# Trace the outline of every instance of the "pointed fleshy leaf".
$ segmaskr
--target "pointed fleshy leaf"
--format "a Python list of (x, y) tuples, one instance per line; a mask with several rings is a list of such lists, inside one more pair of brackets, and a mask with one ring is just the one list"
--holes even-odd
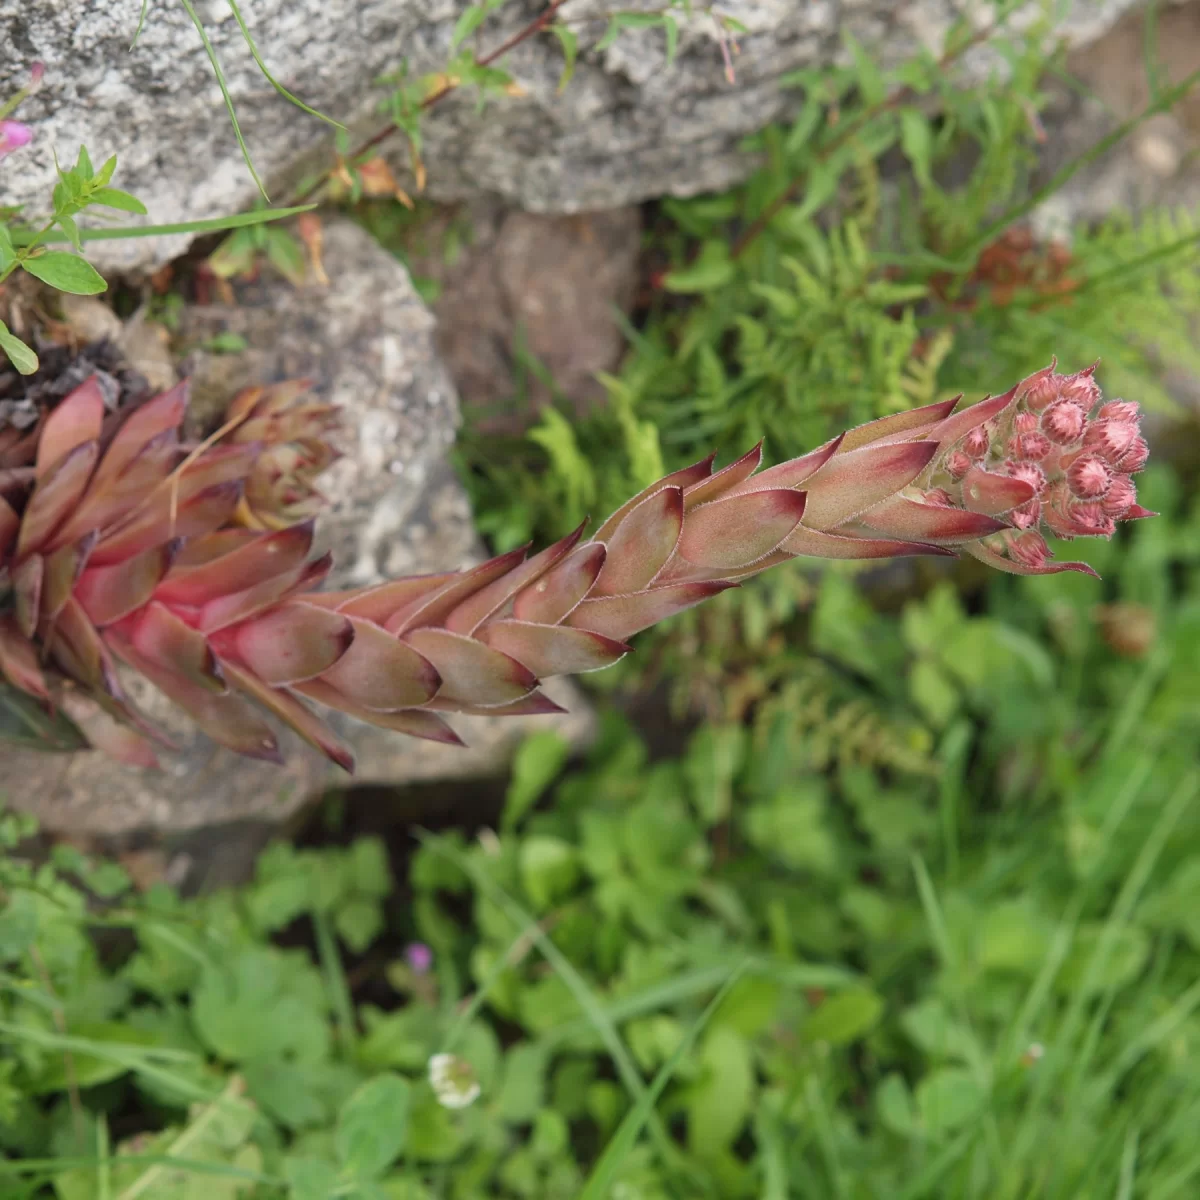
[(116, 433), (96, 471), (96, 485), (107, 487), (141, 455), (152, 441), (178, 429), (183, 420), (188, 401), (189, 383), (185, 380), (172, 388), (149, 400), (131, 413)]
[(322, 719), (290, 691), (271, 687), (252, 672), (231, 661), (223, 661), (222, 666), (231, 684), (260, 704), (331, 761), (349, 774), (354, 774), (355, 760), (353, 752)]
[(313, 544), (315, 521), (306, 521), (278, 532), (262, 535), (222, 556), (193, 567), (175, 567), (159, 587), (155, 598), (171, 603), (200, 606), (211, 600), (242, 591), (288, 571), (295, 571), (307, 558)]
[(748, 493), (777, 488), (795, 490), (799, 488), (837, 453), (846, 435), (841, 434), (821, 447), (802, 456), (777, 465), (750, 477), (727, 493), (727, 498)]
[(0, 562), (4, 561), (9, 547), (15, 538), (20, 527), (20, 519), (17, 514), (4, 498), (0, 495)]
[(1155, 517), (1161, 514), (1134, 503), (1130, 508), (1122, 519), (1125, 520), (1137, 520)]
[(758, 468), (762, 459), (762, 442), (760, 441), (755, 447), (730, 464), (684, 490), (684, 510), (686, 514), (699, 506), (713, 501), (730, 493), (748, 480)]
[(578, 548), (533, 584), (521, 591), (514, 599), (513, 614), (516, 619), (541, 624), (557, 624), (589, 593), (601, 571), (607, 555), (607, 548), (603, 543), (590, 542)]
[(506, 704), (523, 697), (537, 685), (537, 677), (521, 663), (479, 641), (443, 630), (430, 628), (419, 628), (405, 634), (404, 639), (434, 665), (442, 680), (438, 695), (482, 706)]
[(912, 556), (954, 556), (954, 552), (946, 548), (930, 544), (917, 543), (888, 539), (877, 539), (846, 536), (809, 529), (801, 524), (782, 544), (781, 549), (792, 555), (844, 560), (873, 559)]
[(23, 557), (44, 547), (78, 502), (86, 487), (98, 454), (98, 443), (93, 441), (77, 445), (50, 468), (38, 481), (25, 509), (17, 542), (17, 557)]
[(392, 712), (381, 712), (362, 708), (322, 679), (315, 679), (296, 685), (293, 689), (306, 697), (375, 727), (445, 744), (461, 746), (463, 742), (450, 726), (434, 713), (424, 709), (409, 709)]
[(32, 638), (39, 622), (44, 570), (44, 559), (39, 555), (32, 555), (12, 568), (11, 577), (14, 599), (14, 609), (18, 628), (25, 637)]
[(740, 582), (773, 567), (792, 561), (797, 556), (782, 550), (776, 550), (755, 561), (748, 566), (734, 569), (697, 566), (677, 556), (668, 566), (655, 582), (655, 588), (671, 583), (714, 581)]
[(617, 527), (632, 510), (650, 496), (668, 487), (676, 487), (682, 490), (692, 486), (710, 475), (715, 457), (715, 453), (696, 463), (672, 473), (655, 482), (619, 507), (614, 513), (609, 516), (593, 536), (591, 540), (597, 542), (607, 542)]
[(93, 552), (91, 561), (96, 565), (107, 565), (123, 561), (153, 547), (178, 539), (187, 539), (209, 533), (221, 526), (235, 511), (241, 492), (241, 484), (227, 481), (205, 490), (180, 503), (174, 523), (170, 519), (169, 503), (165, 491), (147, 504), (145, 508), (119, 527), (105, 534)]
[(736, 569), (747, 566), (775, 550), (800, 522), (806, 507), (806, 493), (781, 489), (772, 489), (715, 501), (692, 510), (685, 520), (677, 551), (679, 557), (693, 564), (713, 568)]
[(416, 603), (458, 576), (459, 572), (444, 573), (405, 577), (369, 587), (317, 593), (305, 598), (307, 602), (338, 610), (347, 616), (358, 617), (383, 626), (393, 616)]
[(91, 698), (72, 688), (63, 688), (58, 698), (58, 704), (72, 721), (77, 725), (90, 745), (122, 765), (145, 769), (160, 769), (160, 763), (149, 741), (135, 729), (115, 719)]
[(568, 711), (539, 689), (518, 700), (504, 705), (485, 707), (441, 699), (441, 697), (435, 697), (422, 706), (423, 710), (460, 713), (465, 715), (495, 717), (548, 715), (564, 713)]
[(929, 439), (937, 443), (940, 452), (969, 433), (972, 429), (1004, 411), (1012, 401), (1016, 393), (1015, 388), (1000, 396), (986, 398), (978, 403), (955, 413), (936, 425), (928, 435)]
[(113, 630), (105, 635), (114, 652), (131, 667), (142, 675), (169, 699), (183, 709), (197, 726), (214, 741), (236, 753), (276, 763), (282, 762), (276, 737), (267, 724), (241, 695), (231, 690), (219, 693), (208, 690), (143, 655), (131, 644)]
[(40, 433), (35, 467), (37, 478), (41, 478), (66, 455), (77, 447), (86, 443), (98, 441), (105, 412), (103, 395), (97, 376), (92, 376), (63, 399), (48, 416)]
[(962, 479), (962, 494), (965, 507), (973, 512), (997, 516), (1010, 511), (1033, 498), (1035, 493), (1033, 487), (1025, 481), (1008, 476), (989, 472), (973, 466)]
[(576, 530), (496, 579), (451, 611), (442, 625), (453, 632), (472, 634), (485, 619), (494, 614), (519, 591), (540, 578), (571, 551), (578, 543), (586, 525), (584, 521)]
[(34, 646), (20, 631), (12, 614), (0, 614), (0, 674), (14, 687), (41, 700), (49, 700), (49, 694)]
[(485, 643), (522, 663), (538, 678), (562, 674), (576, 674), (600, 669), (612, 665), (632, 649), (622, 642), (592, 631), (564, 626), (548, 626), (512, 620), (496, 620), (485, 625), (478, 635)]
[(47, 641), (50, 652), (65, 673), (92, 690), (101, 692), (120, 698), (123, 694), (109, 650), (75, 598), (70, 596), (59, 613)]
[(76, 543), (64, 546), (45, 556), (40, 605), (42, 618), (51, 624), (74, 589), (98, 536), (94, 532)]
[(164, 668), (181, 675), (197, 686), (219, 693), (227, 690), (227, 685), (208, 639), (161, 603), (152, 600), (137, 617), (128, 635), (131, 643), (138, 652)]
[(646, 587), (670, 557), (678, 542), (683, 525), (684, 508), (682, 491), (677, 487), (668, 487), (650, 496), (633, 509), (616, 528), (607, 541), (607, 554), (604, 565), (590, 594), (594, 596), (606, 596), (638, 592)]
[(586, 599), (565, 618), (568, 625), (594, 631), (622, 642), (642, 630), (736, 585), (722, 581), (669, 584), (633, 594)]
[(433, 592), (411, 603), (393, 614), (385, 623), (385, 628), (392, 633), (400, 634), (412, 629), (439, 625), (451, 611), (488, 585), (504, 576), (525, 560), (527, 547), (520, 547), (459, 574)]
[(915, 435), (916, 431), (928, 424), (940, 422), (949, 417), (962, 397), (960, 395), (947, 400), (935, 402), (922, 407), (888, 415), (856, 427), (843, 434), (839, 451), (845, 453), (855, 450), (884, 438), (894, 439), (897, 434)]
[(95, 472), (80, 503), (55, 536), (61, 541), (73, 541), (96, 529), (105, 531), (131, 517), (167, 478), (178, 456), (178, 447), (164, 435), (162, 440), (149, 444), (124, 473), (110, 483), (98, 480), (99, 467)]
[(225, 658), (229, 653), (270, 686), (281, 687), (315, 677), (330, 669), (353, 644), (355, 628), (347, 617), (329, 610), (301, 603), (290, 603), (276, 606), (246, 622), (215, 634), (218, 651)]
[(354, 633), (353, 643), (334, 665), (321, 674), (323, 679), (363, 708), (379, 711), (391, 711), (418, 706), (435, 695), (442, 681), (434, 666), (413, 648), (374, 623), (358, 618), (345, 618), (351, 621)]
[(1022, 576), (1048, 575), (1066, 572), (1076, 572), (1099, 578), (1098, 574), (1090, 565), (1080, 562), (1047, 562), (1039, 567), (1019, 563), (1000, 554), (981, 542), (972, 542), (963, 546), (963, 550), (986, 565), (1007, 573)]
[(191, 539), (182, 547), (173, 564), (178, 570), (200, 566), (231, 553), (257, 540), (262, 534), (247, 528), (229, 528), (215, 531), (205, 535)]
[(871, 530), (884, 535), (908, 541), (956, 544), (993, 534), (1007, 527), (1006, 523), (983, 513), (920, 503), (901, 496), (895, 496), (861, 515), (860, 522)]
[(245, 590), (211, 600), (200, 609), (197, 624), (202, 631), (208, 634), (252, 618), (290, 597), (316, 588), (332, 568), (332, 555), (327, 553), (321, 557), (284, 571)]
[(150, 601), (156, 587), (169, 569), (178, 543), (168, 543), (152, 548), (123, 562), (99, 567), (87, 565), (73, 591), (90, 620), (99, 628), (115, 623)]
[(916, 442), (863, 448), (834, 456), (806, 483), (807, 503), (803, 520), (805, 528), (827, 531), (884, 500), (911, 483), (923, 471), (937, 451), (937, 444), (930, 442)]

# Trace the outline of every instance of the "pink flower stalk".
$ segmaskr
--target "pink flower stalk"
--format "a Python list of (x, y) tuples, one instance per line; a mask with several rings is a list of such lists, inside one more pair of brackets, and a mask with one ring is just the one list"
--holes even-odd
[(24, 123), (12, 120), (2, 120), (0, 124), (0, 158), (4, 157), (15, 150), (27, 145), (32, 139), (33, 133), (32, 129)]

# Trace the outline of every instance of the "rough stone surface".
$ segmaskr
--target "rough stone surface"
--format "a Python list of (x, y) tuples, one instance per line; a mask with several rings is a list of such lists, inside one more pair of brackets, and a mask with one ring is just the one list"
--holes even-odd
[[(355, 226), (334, 221), (325, 230), (330, 287), (297, 289), (273, 280), (239, 289), (237, 306), (189, 309), (180, 336), (203, 341), (222, 328), (245, 336), (250, 346), (225, 373), (220, 409), (240, 382), (310, 376), (318, 393), (345, 407), (348, 455), (323, 478), (332, 506), (321, 533), (342, 567), (330, 587), (372, 583), (385, 576), (457, 568), (482, 557), (466, 498), (445, 460), (457, 423), (456, 394), (432, 343), (433, 322), (401, 266)], [(310, 799), (329, 786), (345, 786), (346, 777), (289, 734), (282, 744), (288, 760), (283, 768), (246, 759), (217, 748), (144, 681), (131, 680), (135, 701), (179, 741), (180, 753), (168, 758), (165, 774), (124, 768), (92, 752), (66, 756), (0, 750), (0, 789), (9, 803), (35, 813), (46, 830), (153, 845), (188, 855), (202, 875), (227, 872), (212, 856), (245, 853), (245, 847), (294, 817)], [(395, 784), (470, 776), (498, 769), (519, 739), (532, 729), (555, 728), (576, 743), (590, 736), (591, 716), (570, 682), (556, 680), (546, 691), (573, 710), (565, 716), (513, 719), (455, 718), (470, 748), (462, 750), (392, 734), (335, 716), (358, 756), (357, 784)], [(198, 353), (187, 363), (217, 401), (216, 374), (208, 357)]]
[[(560, 13), (579, 33), (581, 54), (575, 77), (560, 96), (561, 52), (553, 37), (530, 37), (505, 62), (525, 95), (494, 99), (480, 115), (472, 96), (455, 94), (431, 111), (424, 135), (431, 195), (450, 199), (492, 193), (529, 211), (571, 213), (616, 208), (648, 197), (723, 188), (746, 174), (752, 164), (738, 148), (743, 136), (785, 115), (799, 94), (780, 89), (783, 74), (841, 56), (841, 36), (848, 31), (885, 62), (893, 62), (921, 43), (937, 47), (959, 12), (986, 14), (991, 7), (971, 0), (727, 0), (720, 11), (744, 24), (735, 85), (726, 83), (712, 15), (699, 11), (682, 28), (677, 62), (667, 66), (662, 30), (626, 31), (608, 50), (596, 51), (610, 0), (567, 0)], [(0, 202), (45, 205), (54, 177), (52, 150), (71, 158), (82, 141), (96, 158), (119, 153), (122, 184), (143, 198), (157, 222), (207, 218), (249, 206), (256, 193), (239, 153), (211, 66), (181, 4), (155, 0), (137, 47), (128, 49), (141, 6), (134, 0), (0, 0), (0, 96), (16, 88), (36, 59), (47, 64), (47, 85), (21, 109), (38, 131), (33, 146), (6, 160), (0, 180)], [(278, 78), (315, 106), (360, 132), (379, 128), (377, 78), (406, 60), (413, 75), (440, 69), (448, 62), (450, 36), (467, 0), (259, 0), (243, 6), (261, 51)], [(301, 162), (323, 161), (329, 130), (276, 95), (254, 65), (225, 0), (197, 0), (195, 7), (222, 62), (254, 160), (278, 199)], [(1075, 44), (1100, 36), (1135, 0), (1069, 0), (1061, 30)], [(95, 261), (127, 266), (167, 260), (183, 248), (177, 238), (94, 244)], [(489, 19), (474, 41), (482, 52), (499, 45), (541, 11), (539, 0), (511, 0)], [(660, 0), (627, 0), (623, 9), (661, 9)], [(983, 48), (967, 63), (983, 70), (996, 58)], [(1044, 6), (1032, 2), (1022, 13), (1033, 18)]]
[[(441, 290), (431, 306), (437, 320), (436, 343), (475, 427), (484, 431), (518, 432), (530, 424), (538, 408), (551, 400), (551, 388), (518, 362), (514, 347), (521, 345), (545, 368), (559, 393), (580, 413), (604, 399), (605, 391), (595, 375), (618, 368), (626, 343), (614, 312), (630, 310), (636, 293), (641, 224), (640, 209), (630, 206), (608, 212), (558, 216), (520, 212), (484, 200), (434, 218), (409, 259), (411, 271), (436, 282)], [(465, 223), (469, 231), (458, 254), (448, 263), (440, 253), (422, 253), (421, 247), (441, 244), (440, 228), (448, 221)]]

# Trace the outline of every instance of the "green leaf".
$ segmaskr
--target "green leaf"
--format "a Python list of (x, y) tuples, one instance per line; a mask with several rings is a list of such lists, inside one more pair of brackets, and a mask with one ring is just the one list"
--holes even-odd
[(668, 291), (685, 294), (701, 293), (715, 290), (731, 281), (734, 277), (735, 267), (730, 257), (729, 246), (723, 241), (711, 240), (705, 242), (697, 258), (690, 266), (668, 273), (662, 284)]
[(376, 900), (365, 898), (353, 898), (337, 908), (333, 918), (336, 932), (352, 953), (359, 954), (364, 952), (384, 927), (383, 913), (380, 905)]
[(579, 877), (579, 865), (577, 852), (571, 844), (559, 838), (544, 836), (526, 838), (520, 845), (519, 864), (523, 887), (535, 911), (544, 913), (556, 900), (570, 892)]
[(824, 1042), (832, 1046), (848, 1045), (866, 1035), (879, 1021), (884, 1010), (884, 1000), (876, 993), (866, 989), (854, 988), (836, 994), (825, 999), (808, 1018), (803, 1027), (804, 1037), (811, 1042)]
[(502, 1119), (512, 1124), (521, 1124), (532, 1120), (544, 1105), (545, 1079), (548, 1063), (548, 1053), (545, 1047), (533, 1042), (523, 1042), (515, 1045), (505, 1054), (501, 1086), (497, 1100), (497, 1109)]
[(898, 1135), (908, 1137), (918, 1132), (918, 1118), (912, 1095), (903, 1077), (893, 1072), (885, 1077), (876, 1091), (875, 1104), (881, 1123), (887, 1128)]
[[(157, 237), (179, 234), (195, 234), (219, 232), (257, 226), (314, 210), (318, 206), (310, 204), (278, 209), (259, 209), (248, 212), (221, 217), (186, 222), (130, 227), (102, 227), (79, 230), (82, 241), (117, 240), (132, 238)], [(21, 232), (13, 241), (18, 246), (30, 245), (35, 235)], [(41, 241), (52, 243), (67, 240), (64, 234), (48, 233)]]
[(15, 249), (6, 224), (0, 219), (0, 274), (5, 271), (15, 262)]
[(296, 288), (304, 284), (307, 273), (307, 263), (303, 249), (298, 241), (286, 229), (274, 228), (267, 231), (266, 255), (269, 262)]
[(569, 743), (559, 734), (552, 731), (541, 731), (528, 736), (520, 745), (514, 757), (511, 778), (506, 795), (501, 828), (507, 832), (515, 830), (526, 813), (541, 797), (549, 786), (559, 775), (570, 753)]
[(565, 89), (573, 76), (578, 54), (578, 35), (566, 25), (555, 24), (550, 27), (550, 31), (556, 36), (562, 48), (564, 59), (564, 67), (560, 77), (557, 90), (561, 94)]
[(933, 137), (928, 120), (919, 110), (908, 107), (900, 111), (901, 135), (901, 146), (912, 167), (918, 182), (925, 188), (930, 188), (932, 181)]
[(358, 1088), (348, 1099), (339, 1113), (334, 1136), (334, 1147), (339, 1161), (344, 1168), (359, 1178), (372, 1179), (380, 1177), (399, 1156), (405, 1145), (411, 1099), (411, 1085), (402, 1077), (393, 1073), (385, 1073), (372, 1079)]
[(714, 1026), (707, 1033), (698, 1058), (704, 1076), (689, 1092), (686, 1106), (688, 1117), (688, 1143), (693, 1152), (705, 1156), (726, 1149), (735, 1141), (752, 1109), (755, 1086), (752, 1051), (749, 1042), (729, 1026)]
[(49, 251), (25, 260), (21, 264), (24, 271), (61, 291), (81, 295), (94, 295), (104, 292), (108, 285), (95, 269), (80, 256), (63, 251)]
[(338, 1193), (338, 1174), (336, 1168), (325, 1160), (304, 1156), (300, 1157), (289, 1157), (284, 1163), (284, 1176), (289, 1187), (289, 1200), (329, 1200)]
[(481, 26), (488, 14), (487, 9), (480, 3), (466, 8), (460, 16), (453, 29), (450, 44), (451, 51), (456, 51), (461, 44), (465, 40)]
[(0, 320), (0, 346), (18, 372), (24, 375), (30, 375), (37, 371), (39, 363), (36, 353), (20, 339), (10, 332), (4, 322)]
[(987, 1099), (987, 1091), (971, 1072), (964, 1068), (946, 1067), (937, 1070), (921, 1079), (916, 1089), (916, 1105), (922, 1126), (927, 1133), (935, 1137), (962, 1127), (975, 1119), (983, 1109)]
[(678, 22), (669, 14), (665, 14), (662, 19), (666, 38), (666, 65), (671, 66), (674, 62), (678, 52), (679, 34)]
[(74, 170), (82, 179), (90, 181), (94, 178), (95, 172), (88, 153), (85, 147), (81, 145), (78, 152), (77, 161)]
[(147, 211), (143, 203), (134, 196), (120, 189), (108, 187), (101, 187), (91, 194), (91, 202), (107, 207), (141, 215), (146, 215)]

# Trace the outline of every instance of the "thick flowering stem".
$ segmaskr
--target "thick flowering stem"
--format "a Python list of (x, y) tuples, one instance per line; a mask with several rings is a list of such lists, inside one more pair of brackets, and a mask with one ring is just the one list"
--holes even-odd
[(800, 458), (760, 471), (761, 446), (717, 472), (711, 457), (665, 477), (622, 506), (585, 541), (583, 527), (532, 557), (517, 550), (461, 572), (412, 577), (343, 592), (319, 591), (331, 560), (313, 557), (314, 476), (333, 456), (325, 441), (334, 413), (302, 399), (300, 384), (253, 390), (235, 400), (236, 428), (225, 442), (185, 455), (178, 434), (187, 399), (182, 387), (147, 402), (110, 431), (94, 380), (73, 391), (45, 421), (36, 440), (0, 440), (0, 469), (24, 484), (0, 494), (0, 668), (11, 685), (42, 701), (68, 687), (91, 702), (86, 734), (133, 766), (152, 762), (151, 731), (127, 702), (117, 663), (143, 674), (221, 744), (250, 756), (278, 759), (278, 744), (265, 710), (350, 771), (353, 755), (309, 704), (315, 702), (380, 727), (442, 742), (459, 742), (444, 714), (528, 715), (558, 709), (539, 687), (544, 677), (602, 669), (628, 654), (632, 635), (772, 567), (802, 556), (844, 559), (967, 553), (1013, 574), (1091, 571), (1082, 563), (1053, 563), (1042, 528), (1063, 537), (1110, 536), (1119, 521), (1152, 515), (1138, 505), (1132, 477), (1147, 461), (1136, 403), (1102, 403), (1091, 369), (1062, 376), (1051, 365), (1004, 394), (959, 412), (951, 399), (856, 427)]

